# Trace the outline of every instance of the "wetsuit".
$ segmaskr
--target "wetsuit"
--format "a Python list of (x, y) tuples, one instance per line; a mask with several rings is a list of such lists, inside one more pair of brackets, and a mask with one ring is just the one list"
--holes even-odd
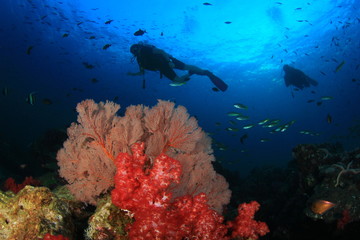
[(169, 56), (169, 61), (164, 55), (160, 54), (153, 53), (153, 49), (154, 47), (150, 45), (143, 45), (141, 48), (139, 53), (137, 57), (137, 61), (140, 67), (141, 67), (147, 70), (156, 71), (160, 71), (162, 78), (162, 75), (164, 75), (171, 80), (174, 80), (177, 75), (176, 74), (170, 64), (171, 61), (174, 65), (174, 68), (182, 70), (186, 69), (185, 68), (185, 63), (182, 62), (173, 57)]
[(285, 64), (283, 67), (283, 69), (285, 72), (284, 78), (286, 86), (292, 85), (300, 89), (302, 89), (305, 87), (310, 87), (310, 84), (314, 86), (317, 86), (318, 84), (319, 83), (315, 80), (309, 77), (303, 72), (301, 70), (297, 69)]

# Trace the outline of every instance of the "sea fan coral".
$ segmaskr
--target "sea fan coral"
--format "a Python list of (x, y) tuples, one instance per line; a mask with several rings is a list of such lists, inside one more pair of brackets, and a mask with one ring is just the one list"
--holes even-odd
[(105, 192), (113, 185), (113, 177), (115, 174), (115, 166), (113, 162), (114, 156), (121, 149), (117, 146), (113, 146), (116, 139), (112, 131), (118, 120), (115, 114), (121, 106), (109, 102), (96, 104), (93, 100), (86, 100), (77, 105), (78, 117), (78, 123), (72, 123), (67, 132), (69, 137), (65, 142), (63, 148), (57, 153), (58, 164), (60, 167), (60, 176), (65, 178), (69, 183), (68, 187), (78, 200), (96, 204), (96, 197)]
[[(147, 141), (147, 146), (157, 146), (159, 149), (153, 154), (157, 155), (162, 152), (166, 152), (171, 148), (175, 149), (182, 152), (191, 153), (196, 150), (197, 143), (203, 138), (205, 134), (197, 124), (196, 119), (188, 114), (185, 107), (181, 106), (174, 108), (174, 102), (159, 101), (158, 105), (146, 111), (144, 119), (145, 121), (145, 127), (148, 132), (152, 134)], [(161, 135), (163, 142), (158, 145), (158, 135)], [(152, 141), (154, 137), (156, 140)]]
[(214, 159), (213, 152), (211, 148), (211, 140), (198, 125), (196, 119), (188, 114), (185, 107), (181, 106), (176, 107), (172, 102), (159, 100), (158, 104), (152, 108), (141, 105), (127, 107), (124, 117), (120, 117), (115, 114), (121, 107), (117, 104), (110, 102), (96, 104), (93, 100), (85, 100), (78, 104), (77, 109), (79, 114), (77, 123), (73, 123), (68, 130), (69, 138), (65, 141), (64, 146), (58, 153), (57, 157), (60, 168), (60, 175), (68, 181), (70, 191), (80, 200), (90, 203), (95, 204), (98, 196), (108, 191), (113, 185), (113, 179), (115, 172), (114, 160), (119, 153), (131, 153), (131, 146), (137, 142), (144, 142), (147, 146), (145, 154), (149, 157), (150, 162), (162, 153), (167, 155), (179, 161), (183, 169), (179, 185), (172, 186), (175, 197), (187, 194), (193, 195), (202, 192), (207, 194), (211, 207), (221, 212), (223, 206), (229, 202), (231, 192), (225, 179), (215, 172), (211, 163)]
[(162, 152), (175, 159), (181, 163), (183, 169), (180, 184), (172, 186), (174, 197), (182, 196), (188, 194), (193, 196), (201, 192), (205, 193), (209, 200), (209, 205), (220, 213), (224, 205), (228, 204), (231, 194), (226, 181), (224, 177), (216, 173), (211, 162), (215, 160), (211, 146), (211, 139), (198, 125), (196, 119), (188, 114), (185, 107), (181, 106), (174, 108), (174, 103), (166, 101), (159, 101), (158, 105), (150, 109), (145, 109), (145, 125), (146, 131), (151, 134), (145, 141), (147, 147), (146, 154), (153, 157), (158, 155)]

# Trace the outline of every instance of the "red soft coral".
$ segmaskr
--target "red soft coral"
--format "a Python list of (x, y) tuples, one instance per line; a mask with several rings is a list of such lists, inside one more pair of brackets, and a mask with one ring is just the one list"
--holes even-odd
[(209, 206), (206, 194), (202, 193), (195, 196), (187, 195), (175, 198), (172, 202), (171, 198), (172, 193), (168, 187), (173, 183), (178, 183), (181, 175), (181, 166), (178, 161), (169, 157), (162, 153), (152, 161), (145, 154), (145, 143), (137, 143), (132, 146), (132, 155), (125, 153), (120, 153), (116, 159), (117, 172), (115, 176), (115, 188), (111, 194), (113, 204), (124, 210), (128, 210), (134, 215), (135, 221), (129, 228), (129, 235), (130, 239), (142, 240), (163, 239), (175, 240), (188, 239), (227, 240), (228, 229), (233, 228), (232, 237), (239, 237), (243, 239), (256, 239), (270, 231), (265, 223), (253, 220), (255, 212), (258, 210), (260, 205), (254, 201), (248, 204), (245, 203), (239, 206), (239, 216), (232, 222), (230, 222), (226, 225), (223, 224), (224, 218)]
[(238, 215), (233, 222), (228, 222), (228, 226), (233, 229), (232, 234), (233, 238), (239, 237), (242, 239), (254, 239), (254, 240), (259, 238), (259, 236), (263, 236), (269, 232), (269, 229), (266, 223), (254, 220), (254, 213), (259, 210), (260, 205), (257, 201), (253, 201), (249, 203), (244, 203), (238, 206)]
[(194, 197), (189, 195), (181, 197), (175, 199), (175, 202), (168, 202), (168, 207), (166, 208), (153, 206), (136, 210), (134, 216), (136, 221), (131, 225), (129, 235), (130, 239), (140, 239), (144, 240), (163, 239), (171, 240), (194, 239), (219, 240), (225, 240), (229, 239), (226, 235), (228, 231), (227, 227), (222, 224), (224, 218), (208, 206), (207, 201), (206, 194), (200, 194)]
[(209, 207), (205, 194), (200, 194), (194, 197), (188, 195), (176, 198), (174, 202), (170, 202), (172, 193), (168, 189), (171, 183), (178, 183), (181, 175), (181, 166), (178, 161), (162, 154), (155, 158), (152, 163), (144, 153), (145, 148), (144, 143), (135, 143), (132, 148), (133, 156), (126, 153), (120, 153), (116, 160), (117, 172), (115, 176), (115, 188), (112, 192), (112, 203), (122, 209), (130, 210), (134, 215), (136, 221), (130, 228), (129, 235), (131, 239), (178, 239), (198, 237), (201, 239), (219, 239), (223, 238), (227, 231), (226, 227), (222, 225), (223, 217)]
[(161, 154), (153, 160), (151, 170), (150, 169), (151, 161), (144, 153), (144, 143), (137, 143), (132, 146), (132, 156), (126, 153), (120, 153), (116, 159), (117, 172), (115, 176), (115, 188), (111, 194), (113, 204), (120, 208), (131, 211), (135, 216), (136, 222), (131, 226), (131, 230), (129, 234), (130, 238), (145, 239), (154, 239), (163, 235), (165, 228), (170, 225), (163, 221), (166, 217), (166, 210), (169, 206), (171, 197), (171, 193), (166, 191), (170, 183), (179, 181), (181, 173), (181, 168), (179, 162), (166, 156), (165, 154)]
[(114, 178), (115, 182), (115, 188), (112, 192), (112, 202), (120, 208), (135, 211), (142, 207), (146, 208), (151, 207), (166, 207), (168, 201), (171, 197), (171, 193), (166, 191), (171, 182), (178, 182), (181, 174), (181, 168), (179, 162), (166, 156), (165, 154), (162, 154), (153, 160), (151, 171), (148, 171), (151, 162), (144, 153), (144, 143), (137, 143), (132, 146), (133, 155), (132, 156), (126, 153), (120, 153), (116, 160), (117, 172)]
[(30, 177), (26, 177), (22, 183), (21, 184), (17, 184), (14, 179), (10, 177), (5, 181), (4, 186), (5, 190), (8, 191), (8, 190), (14, 192), (15, 194), (17, 193), (27, 185), (38, 186), (40, 185), (40, 181), (35, 179), (31, 176)]
[(187, 237), (190, 239), (197, 239), (218, 240), (222, 239), (224, 240), (229, 239), (225, 236), (227, 233), (227, 227), (223, 223), (224, 218), (214, 210), (210, 208), (206, 195), (202, 193), (194, 197), (187, 195), (182, 197), (176, 198), (173, 205), (173, 209), (171, 214), (174, 219), (178, 219), (177, 223), (179, 228), (185, 234), (181, 237)]
[(61, 235), (52, 235), (48, 233), (44, 236), (43, 240), (68, 240), (70, 239)]

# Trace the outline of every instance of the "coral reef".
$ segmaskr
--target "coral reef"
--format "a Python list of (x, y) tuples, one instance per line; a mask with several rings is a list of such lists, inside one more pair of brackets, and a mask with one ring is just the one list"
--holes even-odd
[(157, 105), (152, 108), (145, 107), (141, 105), (128, 107), (123, 117), (115, 116), (120, 106), (114, 103), (110, 102), (96, 104), (93, 100), (85, 100), (77, 105), (78, 117), (78, 123), (73, 123), (68, 130), (69, 139), (65, 141), (64, 146), (58, 153), (57, 157), (60, 168), (60, 175), (68, 181), (68, 187), (78, 200), (84, 201), (96, 205), (97, 198), (108, 191), (113, 185), (113, 178), (115, 174), (115, 166), (113, 162), (120, 152), (129, 153), (132, 145), (138, 141), (145, 142), (147, 147), (146, 152), (151, 161), (162, 152), (179, 161), (182, 166), (182, 173), (180, 184), (169, 186), (173, 189), (174, 197), (188, 194), (195, 195), (203, 191), (208, 197), (211, 207), (221, 212), (224, 205), (229, 202), (231, 192), (225, 179), (214, 171), (212, 164), (214, 158), (211, 146), (211, 140), (198, 125), (195, 117), (190, 117), (185, 108), (181, 106), (175, 107), (174, 103), (166, 101), (159, 101)]
[[(298, 163), (301, 179), (300, 183), (303, 187), (303, 191), (310, 195), (307, 201), (308, 205), (305, 212), (307, 216), (316, 219), (322, 219), (328, 222), (340, 221), (345, 210), (348, 216), (348, 222), (360, 220), (360, 210), (357, 206), (360, 200), (360, 148), (350, 152), (337, 152), (332, 149), (330, 145), (317, 145), (303, 144), (298, 146), (293, 150), (296, 162)], [(318, 205), (319, 209), (329, 202), (334, 205), (324, 211), (316, 211), (315, 205), (319, 200), (323, 200), (323, 205)]]
[(48, 189), (44, 187), (38, 187), (26, 186), (16, 195), (7, 192), (5, 193), (0, 191), (0, 239), (15, 240), (32, 240), (42, 238), (47, 233), (55, 234), (60, 233), (69, 238), (74, 240), (73, 236), (74, 226), (71, 216), (70, 208), (67, 203), (58, 198)]
[[(226, 221), (221, 214), (224, 205), (229, 202), (231, 193), (225, 178), (215, 172), (212, 163), (214, 159), (210, 138), (197, 124), (196, 119), (189, 116), (185, 108), (168, 101), (159, 101), (155, 107), (149, 108), (141, 105), (128, 107), (123, 117), (115, 115), (121, 106), (111, 102), (97, 104), (90, 99), (77, 104), (78, 123), (73, 123), (68, 129), (68, 138), (57, 154), (60, 176), (66, 179), (69, 185), (56, 188), (53, 194), (48, 188), (27, 186), (16, 194), (0, 192), (0, 238), (13, 240), (42, 239), (82, 239), (84, 232), (86, 239), (99, 240), (114, 239), (189, 239), (227, 240), (231, 238), (255, 239), (269, 232), (266, 223), (254, 221), (254, 215), (259, 207), (259, 203), (243, 204), (239, 209), (239, 216), (233, 221)], [(13, 181), (8, 181), (9, 186), (20, 189)], [(84, 203), (98, 205), (94, 214), (94, 207)]]
[(110, 196), (106, 197), (106, 198), (99, 200), (95, 213), (91, 216), (88, 222), (89, 226), (87, 228), (85, 232), (87, 239), (97, 240), (110, 239), (116, 240), (117, 239), (126, 239), (127, 236), (126, 225), (133, 222), (133, 218), (129, 214), (129, 212), (120, 209), (112, 204)]
[(34, 178), (30, 176), (31, 177), (26, 177), (22, 183), (18, 184), (14, 181), (16, 180), (12, 178), (9, 178), (5, 181), (4, 185), (4, 189), (7, 191), (11, 191), (16, 194), (17, 193), (27, 185), (38, 186), (40, 185), (40, 181), (35, 179)]
[(52, 235), (48, 233), (44, 236), (43, 240), (69, 240), (69, 239), (61, 235)]
[(78, 120), (79, 124), (74, 123), (68, 128), (67, 133), (69, 137), (64, 143), (64, 147), (60, 149), (57, 155), (60, 176), (65, 178), (69, 183), (68, 187), (78, 200), (96, 204), (95, 198), (101, 194), (106, 192), (113, 184), (113, 177), (115, 173), (115, 165), (112, 163), (114, 158), (120, 150), (119, 146), (115, 146), (116, 141), (112, 130), (117, 121), (115, 114), (120, 107), (113, 103), (105, 103), (96, 104), (92, 101), (88, 100), (78, 104), (77, 108), (78, 114)]
[(178, 183), (181, 175), (181, 166), (179, 162), (162, 153), (153, 160), (151, 168), (148, 163), (150, 159), (145, 153), (145, 143), (137, 143), (132, 146), (132, 155), (125, 153), (120, 153), (116, 160), (117, 172), (115, 178), (115, 188), (111, 194), (113, 204), (117, 206), (121, 209), (129, 210), (134, 217), (135, 222), (129, 226), (129, 239), (136, 239), (150, 240), (155, 239), (172, 239), (176, 240), (189, 239), (228, 240), (228, 229), (233, 228), (232, 237), (241, 237), (244, 239), (255, 239), (266, 234), (270, 231), (265, 223), (253, 220), (254, 215), (260, 206), (256, 201), (249, 204), (244, 204), (239, 207), (239, 215), (234, 222), (228, 222), (228, 225), (223, 224), (225, 218), (209, 207), (206, 194), (202, 193), (195, 196), (187, 195), (177, 197), (171, 202), (172, 193), (168, 188), (171, 183)]
[(270, 231), (266, 223), (258, 221), (256, 221), (253, 219), (256, 211), (258, 211), (260, 207), (259, 203), (255, 201), (251, 201), (253, 202), (240, 204), (238, 208), (238, 215), (234, 221), (228, 222), (228, 226), (234, 228), (232, 232), (232, 237), (235, 238), (239, 237), (243, 239), (257, 239), (261, 236), (266, 235)]
[(359, 206), (360, 198), (359, 192), (360, 186), (360, 174), (356, 174), (360, 166), (360, 148), (344, 151), (340, 143), (323, 143), (321, 144), (300, 144), (293, 148), (293, 158), (289, 163), (287, 167), (263, 166), (253, 169), (247, 177), (242, 179), (235, 179), (227, 178), (233, 191), (232, 202), (227, 207), (227, 218), (231, 218), (236, 214), (234, 210), (239, 203), (248, 202), (254, 199), (261, 203), (261, 210), (256, 214), (257, 218), (267, 223), (271, 232), (264, 237), (268, 239), (284, 240), (293, 239), (355, 239), (360, 233), (360, 210)]

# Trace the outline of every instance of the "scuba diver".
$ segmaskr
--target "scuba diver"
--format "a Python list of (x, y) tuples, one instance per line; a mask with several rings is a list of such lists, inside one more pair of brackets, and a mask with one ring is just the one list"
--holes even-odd
[(305, 87), (310, 87), (310, 85), (317, 86), (318, 84), (319, 83), (315, 80), (309, 77), (303, 72), (301, 70), (297, 69), (285, 64), (283, 67), (283, 69), (285, 72), (284, 78), (286, 87), (287, 87), (290, 85), (292, 85), (302, 90)]
[[(184, 84), (189, 80), (190, 80), (190, 76), (194, 74), (199, 75), (205, 75), (209, 77), (212, 82), (216, 87), (222, 91), (226, 91), (227, 87), (227, 84), (208, 70), (204, 70), (196, 66), (186, 64), (180, 61), (164, 51), (152, 45), (141, 43), (137, 43), (139, 44), (134, 44), (130, 47), (130, 51), (136, 59), (138, 63), (140, 71), (136, 73), (129, 72), (128, 75), (135, 76), (142, 75), (146, 72), (144, 70), (156, 71), (160, 71), (160, 79), (164, 75), (173, 82), (172, 85), (175, 86), (180, 86)], [(182, 76), (178, 76), (175, 72), (173, 69), (187, 70), (188, 73)]]

